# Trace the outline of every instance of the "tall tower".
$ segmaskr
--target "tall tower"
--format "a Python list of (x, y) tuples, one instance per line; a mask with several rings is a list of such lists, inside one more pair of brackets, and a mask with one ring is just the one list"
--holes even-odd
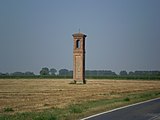
[(86, 35), (82, 33), (78, 32), (80, 33), (76, 33), (72, 35), (73, 37), (74, 42), (73, 51), (73, 79), (75, 83), (78, 82), (82, 82), (80, 83), (86, 84), (85, 75), (85, 41)]

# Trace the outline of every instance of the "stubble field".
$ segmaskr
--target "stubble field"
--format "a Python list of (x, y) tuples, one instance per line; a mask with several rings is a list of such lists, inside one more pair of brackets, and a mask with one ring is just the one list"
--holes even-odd
[(69, 84), (71, 80), (53, 79), (1, 79), (0, 82), (0, 114), (4, 113), (4, 108), (11, 108), (15, 111), (12, 113), (21, 112), (41, 111), (45, 109), (56, 108), (63, 108), (69, 105), (74, 104), (83, 103), (81, 102), (103, 99), (107, 99), (120, 98), (124, 96), (125, 95), (133, 93), (133, 94), (138, 93), (149, 91), (160, 91), (160, 81), (151, 81), (129, 80), (87, 80), (87, 84), (83, 85), (79, 84)]

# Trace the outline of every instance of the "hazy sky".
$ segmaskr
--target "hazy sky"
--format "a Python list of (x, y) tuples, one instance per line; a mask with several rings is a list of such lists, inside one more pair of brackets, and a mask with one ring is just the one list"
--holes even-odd
[(160, 70), (160, 0), (0, 0), (0, 72), (31, 71), (38, 74), (42, 67), (55, 68), (58, 70), (62, 68), (72, 69), (73, 55), (73, 41), (72, 34), (80, 30), (87, 35), (86, 42), (86, 69), (103, 69), (115, 71), (117, 73), (122, 70), (132, 71), (139, 70)]

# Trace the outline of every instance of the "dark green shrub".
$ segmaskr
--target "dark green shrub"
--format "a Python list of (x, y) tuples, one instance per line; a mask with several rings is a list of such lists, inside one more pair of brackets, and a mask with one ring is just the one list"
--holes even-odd
[(82, 108), (78, 105), (71, 105), (69, 108), (70, 113), (82, 113), (83, 112)]
[(3, 108), (3, 111), (6, 112), (13, 112), (14, 111), (13, 108), (9, 107), (7, 107)]
[(130, 101), (130, 97), (129, 99), (128, 97), (123, 100), (127, 102)]

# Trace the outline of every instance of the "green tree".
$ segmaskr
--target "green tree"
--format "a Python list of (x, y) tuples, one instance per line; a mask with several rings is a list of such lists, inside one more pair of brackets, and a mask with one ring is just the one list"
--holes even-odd
[(0, 73), (0, 76), (9, 76), (9, 73)]
[(120, 71), (120, 75), (122, 76), (127, 75), (127, 73), (124, 69), (123, 71)]
[(28, 71), (23, 74), (26, 76), (32, 76), (36, 75), (32, 72)]
[(52, 75), (56, 75), (57, 70), (55, 68), (51, 68), (50, 71), (51, 76)]
[(42, 68), (40, 71), (40, 75), (49, 75), (49, 69), (46, 67)]
[(67, 76), (69, 74), (69, 70), (65, 69), (61, 69), (60, 71), (59, 69), (59, 75), (62, 76)]
[(134, 72), (130, 71), (129, 74), (130, 75), (134, 75)]
[(10, 74), (13, 76), (24, 76), (24, 73), (22, 72), (15, 72)]

